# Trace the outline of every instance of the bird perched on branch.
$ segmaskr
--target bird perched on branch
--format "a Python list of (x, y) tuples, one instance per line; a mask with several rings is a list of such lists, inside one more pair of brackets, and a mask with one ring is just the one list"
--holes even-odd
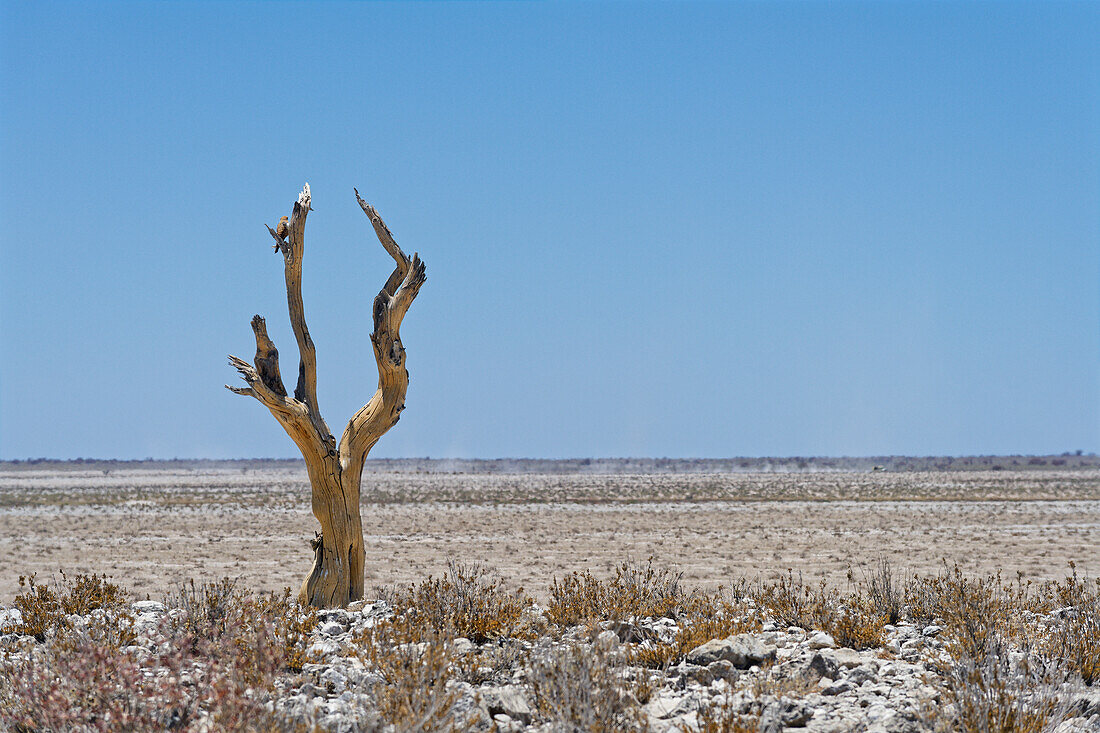
[(280, 245), (285, 243), (289, 232), (288, 216), (282, 216), (275, 230), (275, 235), (279, 241), (273, 247), (276, 251), (279, 249)]

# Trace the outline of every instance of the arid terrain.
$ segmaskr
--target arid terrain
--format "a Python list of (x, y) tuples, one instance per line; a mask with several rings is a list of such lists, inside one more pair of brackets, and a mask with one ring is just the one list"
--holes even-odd
[[(733, 471), (673, 472), (654, 463), (620, 466), (621, 474), (578, 472), (606, 470), (608, 465), (575, 464), (555, 473), (552, 465), (524, 465), (376, 462), (363, 477), (363, 515), (366, 538), (368, 587), (415, 581), (443, 571), (449, 558), (483, 562), (538, 598), (553, 578), (581, 568), (606, 573), (622, 560), (650, 558), (681, 569), (693, 585), (711, 586), (740, 577), (768, 579), (787, 569), (842, 585), (851, 566), (858, 579), (862, 568), (884, 556), (902, 571), (935, 572), (946, 560), (969, 572), (995, 571), (1032, 578), (1064, 578), (1071, 560), (1087, 575), (1100, 576), (1100, 470), (1086, 458), (1071, 457), (1068, 465), (998, 465), (999, 470), (896, 471), (838, 470), (811, 464), (804, 470), (761, 471), (752, 465)], [(160, 597), (187, 579), (237, 578), (251, 589), (297, 588), (310, 565), (308, 540), (316, 529), (304, 467), (294, 462), (27, 464), (0, 465), (0, 601), (9, 602), (18, 591), (18, 576), (36, 571), (44, 580), (58, 571), (105, 573), (140, 596)]]

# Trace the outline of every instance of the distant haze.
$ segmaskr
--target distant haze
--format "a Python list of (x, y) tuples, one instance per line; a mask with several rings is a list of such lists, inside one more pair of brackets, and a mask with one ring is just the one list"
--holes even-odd
[(251, 315), (264, 314), (289, 383), (298, 369), (278, 258), (262, 224), (276, 224), (307, 180), (313, 189), (302, 280), (307, 318), (318, 351), (320, 407), (334, 433), (375, 391), (370, 305), (392, 266), (354, 200), (353, 185), (378, 208), (401, 245), (427, 262), (428, 280), (402, 327), (411, 379), (403, 420), (373, 450), (375, 457), (527, 457), (1057, 454), (1100, 447), (1100, 3), (485, 3), (7, 3), (0, 9), (0, 458), (294, 457), (297, 450), (261, 405), (222, 389), (237, 382), (225, 354), (252, 357)]

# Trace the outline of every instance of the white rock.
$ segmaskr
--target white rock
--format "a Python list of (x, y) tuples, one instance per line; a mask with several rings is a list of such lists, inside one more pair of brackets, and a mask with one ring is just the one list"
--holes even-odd
[(663, 720), (678, 714), (686, 713), (688, 710), (680, 710), (681, 706), (685, 699), (683, 694), (666, 689), (662, 689), (647, 702), (643, 709), (646, 714), (652, 718)]
[(825, 648), (836, 648), (837, 645), (833, 637), (823, 631), (815, 631), (809, 640), (809, 649), (814, 650)]
[(596, 639), (596, 646), (608, 651), (613, 651), (618, 649), (620, 641), (618, 634), (612, 630), (606, 630), (599, 633)]
[(346, 627), (336, 621), (329, 621), (320, 626), (320, 632), (325, 635), (330, 636), (338, 636), (346, 631)]
[(22, 625), (23, 621), (21, 613), (18, 609), (12, 608), (0, 610), (0, 633), (12, 632)]
[(138, 601), (131, 604), (131, 608), (136, 612), (140, 614), (149, 613), (162, 614), (166, 613), (166, 608), (164, 604), (156, 601), (148, 600), (143, 601)]

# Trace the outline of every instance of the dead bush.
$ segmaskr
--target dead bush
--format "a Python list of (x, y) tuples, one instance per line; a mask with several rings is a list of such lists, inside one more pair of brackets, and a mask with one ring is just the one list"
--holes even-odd
[(15, 598), (13, 604), (20, 612), (23, 620), (20, 632), (31, 635), (43, 642), (48, 630), (61, 628), (67, 624), (65, 616), (71, 614), (86, 615), (95, 610), (117, 610), (125, 607), (130, 599), (122, 589), (108, 581), (107, 576), (77, 574), (71, 580), (63, 571), (59, 571), (60, 580), (54, 584), (60, 590), (56, 592), (45, 583), (39, 583), (35, 574), (19, 577), (19, 585), (22, 590)]
[(904, 601), (903, 588), (896, 578), (890, 562), (885, 558), (880, 558), (870, 571), (864, 573), (863, 582), (869, 606), (872, 612), (877, 616), (884, 618), (886, 623), (895, 624), (900, 618)]
[(905, 587), (905, 596), (910, 618), (919, 625), (925, 625), (941, 619), (945, 627), (949, 652), (958, 657), (982, 658), (987, 646), (996, 634), (1008, 632), (1009, 612), (1015, 604), (1005, 592), (999, 576), (968, 579), (956, 565), (949, 568), (945, 565), (944, 571), (934, 576), (916, 577)]
[(751, 594), (757, 606), (780, 624), (809, 630), (820, 629), (830, 634), (839, 645), (859, 650), (881, 646), (888, 613), (880, 611), (874, 599), (864, 597), (858, 592), (846, 596), (836, 593), (822, 582), (816, 590), (803, 582), (800, 574), (797, 579), (789, 569), (786, 577), (781, 577), (774, 583), (761, 585)]
[(802, 581), (801, 573), (795, 578), (792, 570), (788, 569), (786, 577), (782, 576), (774, 583), (765, 583), (750, 591), (751, 597), (760, 608), (766, 610), (777, 623), (783, 626), (795, 626), (807, 629), (813, 628), (815, 624), (814, 612), (815, 600), (813, 589)]
[(859, 650), (877, 648), (883, 644), (887, 616), (879, 614), (873, 603), (858, 596), (850, 596), (837, 603), (832, 603), (823, 598), (819, 600), (819, 605), (815, 615), (821, 628), (831, 635), (839, 646)]
[(561, 579), (554, 578), (550, 588), (547, 615), (551, 622), (560, 626), (571, 626), (599, 620), (622, 620), (630, 618), (659, 617), (678, 618), (689, 612), (700, 598), (696, 593), (686, 591), (681, 584), (682, 573), (656, 566), (651, 558), (643, 565), (625, 561), (617, 567), (613, 577), (605, 581), (600, 580), (589, 571), (575, 572)]
[(1041, 657), (1014, 651), (1002, 637), (991, 634), (977, 653), (971, 653), (970, 647), (961, 648), (959, 654), (944, 672), (944, 704), (932, 709), (930, 722), (936, 730), (963, 733), (1047, 733), (1069, 716), (1071, 701), (1063, 686), (1066, 676), (1056, 665), (1043, 661)]
[(308, 653), (311, 635), (318, 622), (316, 609), (299, 605), (290, 588), (285, 588), (281, 595), (265, 594), (249, 600), (245, 607), (245, 615), (254, 619), (263, 619), (269, 626), (273, 642), (283, 660), (285, 669), (292, 672), (300, 672), (304, 664), (315, 661)]
[(697, 712), (696, 726), (691, 726), (681, 723), (679, 729), (681, 733), (758, 733), (760, 724), (759, 715), (743, 714), (734, 706), (730, 695), (719, 695), (710, 699), (709, 703), (701, 707)]
[(649, 641), (644, 643), (630, 645), (627, 658), (631, 664), (652, 669), (665, 669), (681, 661), (694, 649), (710, 640), (726, 638), (736, 634), (758, 631), (761, 627), (759, 619), (741, 604), (720, 598), (717, 594), (707, 595), (702, 594), (697, 596), (690, 614), (681, 620), (675, 639), (670, 643)]
[(227, 577), (213, 582), (204, 582), (197, 586), (193, 579), (187, 584), (179, 586), (175, 595), (169, 597), (165, 603), (170, 607), (184, 612), (173, 617), (173, 626), (182, 633), (196, 639), (223, 635), (229, 626), (240, 620), (244, 607), (247, 594), (237, 588), (236, 581)]
[(381, 683), (374, 690), (380, 715), (384, 722), (405, 733), (451, 730), (462, 730), (469, 721), (458, 719), (454, 706), (458, 696), (447, 685), (454, 675), (453, 637), (447, 629), (437, 630), (402, 616), (395, 617), (367, 630), (356, 636), (355, 645), (363, 662), (381, 677)]
[(446, 573), (440, 578), (430, 577), (419, 585), (393, 588), (383, 594), (398, 615), (407, 617), (408, 622), (420, 625), (435, 632), (466, 637), (477, 643), (504, 637), (529, 635), (525, 615), (533, 600), (520, 589), (509, 591), (504, 588), (504, 581), (479, 564), (467, 565), (450, 561)]
[(1046, 629), (1039, 642), (1042, 652), (1053, 659), (1059, 660), (1066, 669), (1080, 676), (1086, 684), (1092, 685), (1100, 681), (1100, 578), (1093, 585), (1078, 578), (1076, 568), (1070, 564), (1074, 571), (1065, 581), (1050, 586), (1051, 596), (1061, 606), (1055, 611), (1057, 619), (1052, 627)]
[(525, 665), (530, 656), (527, 645), (522, 641), (514, 639), (499, 639), (492, 643), (483, 645), (474, 653), (468, 654), (458, 660), (458, 674), (466, 681), (476, 686), (486, 682), (500, 685), (510, 683), (514, 670)]
[(234, 632), (211, 640), (170, 637), (161, 652), (144, 657), (105, 641), (95, 633), (73, 633), (63, 630), (22, 660), (8, 660), (0, 693), (0, 729), (35, 731), (195, 730), (203, 726), (218, 730), (269, 731), (280, 727), (262, 705), (278, 665), (278, 657), (262, 633), (246, 637), (247, 645), (233, 644)]
[[(647, 720), (641, 710), (637, 695), (631, 690), (632, 682), (624, 673), (617, 653), (598, 644), (590, 646), (572, 645), (555, 647), (533, 657), (528, 676), (537, 709), (542, 718), (553, 725), (555, 730), (582, 731), (594, 733), (611, 733), (646, 730)], [(642, 696), (648, 696), (648, 682), (643, 682)]]
[[(207, 640), (216, 641), (226, 638), (243, 651), (250, 645), (252, 636), (262, 633), (267, 644), (282, 662), (282, 669), (298, 672), (306, 662), (313, 661), (307, 656), (310, 634), (317, 623), (316, 610), (300, 606), (287, 587), (281, 595), (272, 593), (256, 595), (238, 588), (235, 580), (224, 578), (214, 582), (196, 585), (193, 580), (179, 588), (176, 594), (167, 600), (167, 605), (183, 612), (171, 616), (169, 622), (178, 638), (189, 640), (195, 653), (199, 652), (201, 643)], [(222, 648), (216, 644), (208, 648), (215, 650)]]

